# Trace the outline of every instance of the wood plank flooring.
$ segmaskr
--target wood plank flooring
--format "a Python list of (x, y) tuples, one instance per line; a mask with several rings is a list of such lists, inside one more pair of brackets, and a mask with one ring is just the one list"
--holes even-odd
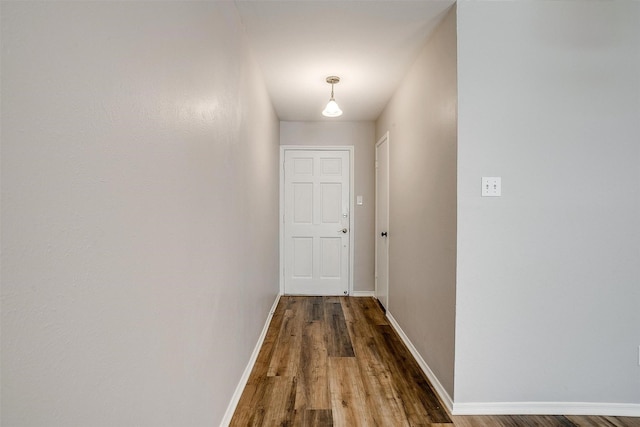
[(229, 426), (325, 426), (353, 427), (362, 426), (401, 427), (405, 426), (454, 427), (507, 427), (530, 426), (553, 427), (640, 427), (640, 418), (564, 416), (450, 416), (439, 400), (432, 387), (409, 352), (386, 319), (376, 300), (372, 298), (332, 297), (285, 297), (281, 298), (255, 365)]

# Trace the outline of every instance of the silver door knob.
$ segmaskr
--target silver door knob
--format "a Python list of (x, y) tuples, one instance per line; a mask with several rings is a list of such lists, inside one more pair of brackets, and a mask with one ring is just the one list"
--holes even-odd
[(347, 228), (344, 228), (338, 231), (339, 233), (341, 232), (345, 234), (349, 231), (348, 230)]

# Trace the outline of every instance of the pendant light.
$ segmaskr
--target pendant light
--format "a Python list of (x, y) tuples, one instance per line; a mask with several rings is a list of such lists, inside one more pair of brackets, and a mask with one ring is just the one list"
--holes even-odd
[(322, 112), (323, 116), (330, 117), (336, 117), (341, 116), (343, 112), (335, 101), (334, 96), (334, 92), (333, 88), (334, 84), (339, 84), (340, 78), (336, 76), (330, 76), (325, 79), (327, 83), (331, 84), (331, 96), (330, 100), (325, 108)]

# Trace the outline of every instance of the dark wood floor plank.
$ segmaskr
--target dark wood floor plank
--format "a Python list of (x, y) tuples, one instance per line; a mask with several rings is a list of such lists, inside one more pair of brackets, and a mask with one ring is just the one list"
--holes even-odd
[(271, 321), (252, 371), (239, 401), (232, 419), (231, 426), (258, 426), (263, 424), (264, 408), (265, 399), (267, 398), (268, 386), (265, 381), (278, 336), (282, 325), (285, 309), (288, 303), (288, 297), (281, 297)]
[[(563, 416), (556, 416), (542, 415), (537, 417), (536, 424), (541, 427), (576, 427), (576, 425), (568, 420)], [(512, 418), (516, 426), (522, 425), (526, 425), (528, 421), (528, 416), (517, 415), (519, 416), (513, 416)]]
[(326, 342), (324, 335), (324, 326), (322, 322), (309, 322), (305, 325), (302, 335), (302, 344), (300, 365), (298, 376), (298, 394), (297, 398), (296, 409), (315, 410), (327, 410), (331, 409), (331, 403), (329, 398), (328, 369), (328, 365)]
[(345, 298), (347, 297), (341, 299), (341, 303), (347, 329), (355, 356), (358, 357), (356, 346), (356, 340), (361, 336), (366, 337), (370, 336), (366, 330), (365, 330), (368, 325), (363, 324), (363, 323), (359, 317), (359, 313), (357, 313), (352, 304), (353, 298)]
[(619, 423), (614, 420), (611, 421), (606, 419), (605, 417), (595, 417), (573, 416), (566, 416), (567, 419), (577, 426), (584, 427), (624, 427), (624, 425)]
[(325, 303), (325, 318), (327, 345), (328, 357), (355, 357), (350, 337), (343, 312), (341, 303)]
[(397, 384), (401, 380), (407, 383), (402, 385), (408, 387), (411, 394), (417, 398), (427, 411), (433, 423), (450, 423), (451, 419), (445, 408), (440, 402), (435, 391), (415, 360), (398, 335), (391, 326), (381, 325), (378, 326), (385, 344), (389, 351), (385, 359), (393, 368), (394, 378), (398, 379)]
[(567, 416), (565, 417), (579, 427), (640, 427), (640, 417), (607, 417), (603, 416), (599, 417), (587, 416)]
[(404, 409), (404, 405), (402, 399), (398, 393), (393, 381), (391, 372), (382, 364), (376, 361), (377, 355), (373, 355), (372, 352), (376, 352), (373, 345), (374, 338), (358, 338), (354, 344), (361, 376), (363, 380), (364, 390), (368, 406), (371, 409), (373, 417), (381, 426), (396, 426), (401, 427), (410, 426)]
[(274, 376), (266, 379), (268, 386), (268, 402), (264, 410), (263, 425), (268, 426), (294, 426), (293, 422), (295, 414), (295, 399), (297, 386), (295, 377)]
[(303, 427), (333, 427), (333, 418), (331, 410), (319, 410), (311, 409), (309, 410), (305, 410), (301, 423), (299, 425)]
[(492, 420), (493, 416), (451, 416), (452, 420), (455, 427), (504, 427), (498, 423)]
[(378, 425), (373, 419), (364, 395), (364, 387), (359, 372), (356, 359), (353, 357), (329, 357), (329, 379), (332, 408), (333, 422), (334, 426), (342, 427), (373, 426)]
[(377, 322), (370, 323), (371, 317), (366, 316), (367, 305), (361, 303), (370, 298), (350, 298), (342, 301), (345, 317), (352, 339), (352, 343), (362, 378), (367, 405), (371, 410), (373, 418), (380, 426), (410, 426), (405, 414), (402, 401), (394, 386), (391, 373), (381, 357), (374, 336), (377, 332), (375, 328)]
[(308, 322), (323, 321), (324, 319), (324, 302), (323, 297), (309, 297), (307, 301), (306, 318), (305, 320)]
[(376, 299), (372, 298), (355, 298), (353, 304), (355, 306), (359, 307), (360, 311), (366, 320), (366, 322), (372, 325), (388, 325), (389, 323), (385, 315), (381, 310), (378, 304)]
[(573, 422), (564, 416), (539, 415), (535, 416), (509, 415), (500, 415), (496, 416), (456, 416), (452, 417), (456, 427), (543, 427), (576, 427), (581, 425)]
[(376, 326), (380, 333), (374, 337), (375, 343), (373, 346), (379, 353), (380, 360), (383, 364), (385, 369), (389, 372), (392, 379), (392, 385), (401, 402), (408, 421), (411, 426), (428, 425), (435, 422), (448, 422), (449, 420), (445, 418), (441, 420), (432, 418), (423, 401), (436, 397), (424, 396), (426, 390), (422, 389), (419, 385), (413, 382), (411, 374), (412, 368), (404, 366), (410, 356), (404, 353), (398, 345), (392, 342), (392, 339), (387, 337), (382, 333), (390, 334), (390, 326), (382, 325)]
[(248, 383), (245, 388), (234, 413), (234, 415), (230, 424), (230, 427), (241, 427), (255, 425), (253, 422), (258, 421), (261, 423), (265, 412), (259, 410), (260, 403), (264, 401), (266, 397), (264, 394), (267, 388), (262, 384), (250, 384)]
[(619, 422), (620, 422), (622, 427), (640, 427), (640, 417), (606, 417), (606, 419), (612, 421), (610, 420), (614, 419)]
[(304, 311), (299, 307), (303, 305), (304, 300), (300, 297), (290, 297), (288, 300), (278, 337), (270, 362), (267, 376), (296, 376), (300, 358), (302, 328), (304, 321)]
[(371, 337), (375, 333), (372, 329), (366, 318), (363, 315), (359, 306), (356, 302), (354, 298), (341, 298), (341, 303), (348, 331), (352, 341), (357, 337)]
[(288, 297), (281, 297), (275, 312), (271, 320), (269, 327), (252, 371), (248, 380), (248, 384), (253, 384), (261, 381), (263, 376), (266, 376), (268, 371), (282, 324), (286, 307), (288, 303)]

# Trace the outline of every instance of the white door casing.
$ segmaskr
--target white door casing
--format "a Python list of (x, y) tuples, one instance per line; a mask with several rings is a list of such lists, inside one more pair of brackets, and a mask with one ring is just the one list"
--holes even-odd
[(379, 302), (388, 310), (389, 280), (389, 201), (389, 133), (387, 132), (376, 144), (375, 177), (376, 193), (375, 226), (376, 237), (375, 242), (375, 295)]
[(352, 149), (343, 147), (329, 149), (325, 148), (295, 147), (282, 146), (283, 165), (281, 180), (281, 211), (283, 220), (281, 230), (281, 260), (282, 268), (281, 289), (282, 293), (292, 295), (346, 295), (351, 293), (352, 262), (352, 236), (353, 228), (351, 198), (351, 175)]

